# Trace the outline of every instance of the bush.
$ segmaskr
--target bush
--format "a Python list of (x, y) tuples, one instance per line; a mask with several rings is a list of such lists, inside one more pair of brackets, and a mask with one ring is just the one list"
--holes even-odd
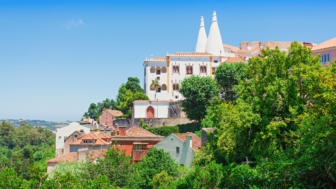
[(200, 131), (201, 125), (199, 122), (194, 122), (192, 123), (184, 124), (173, 126), (169, 126), (153, 127), (146, 129), (149, 131), (157, 135), (166, 136), (168, 136), (173, 133), (183, 133), (190, 132), (194, 133), (198, 131)]
[(41, 151), (38, 151), (33, 154), (34, 161), (39, 161), (39, 160), (43, 159), (44, 155), (45, 154)]

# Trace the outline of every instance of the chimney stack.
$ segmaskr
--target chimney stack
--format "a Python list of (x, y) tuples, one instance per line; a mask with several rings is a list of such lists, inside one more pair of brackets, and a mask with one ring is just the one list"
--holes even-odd
[(192, 136), (186, 136), (186, 146), (190, 146), (188, 147), (192, 148)]

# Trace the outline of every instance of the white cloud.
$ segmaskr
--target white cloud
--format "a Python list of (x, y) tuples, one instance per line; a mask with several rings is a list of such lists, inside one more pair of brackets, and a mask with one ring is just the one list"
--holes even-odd
[(67, 24), (65, 26), (67, 30), (71, 30), (72, 29), (81, 26), (79, 25), (84, 25), (84, 22), (80, 19), (77, 21), (71, 20), (67, 22)]

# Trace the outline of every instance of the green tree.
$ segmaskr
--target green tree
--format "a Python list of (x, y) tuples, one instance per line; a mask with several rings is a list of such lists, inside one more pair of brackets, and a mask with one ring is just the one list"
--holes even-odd
[(177, 175), (178, 171), (178, 166), (168, 153), (164, 152), (162, 149), (152, 148), (148, 151), (148, 152), (146, 156), (143, 157), (142, 161), (136, 164), (136, 168), (142, 181), (143, 182), (139, 183), (140, 188), (153, 188), (152, 181), (153, 177), (163, 171), (166, 171), (168, 175), (173, 177)]
[(197, 76), (193, 76), (186, 78), (182, 81), (181, 86), (179, 92), (183, 95), (185, 99), (182, 101), (182, 105), (183, 111), (185, 111), (189, 119), (194, 120), (201, 121), (204, 117), (206, 114), (206, 109), (209, 104), (211, 99), (218, 95), (218, 92), (217, 87), (215, 82), (212, 78), (208, 77), (203, 77)]
[(110, 183), (115, 185), (119, 187), (123, 187), (129, 185), (132, 181), (132, 179), (130, 179), (130, 175), (134, 174), (134, 168), (132, 164), (132, 160), (130, 156), (126, 156), (124, 151), (121, 151), (117, 148), (111, 147), (113, 148), (108, 149), (104, 156), (104, 158), (99, 158), (96, 163), (90, 163), (87, 167), (87, 173), (89, 174), (84, 177), (87, 179), (93, 179), (98, 178), (100, 174), (101, 175), (107, 176), (107, 177), (110, 181)]
[(133, 103), (136, 100), (149, 100), (148, 96), (141, 92), (136, 92), (134, 93), (129, 90), (127, 90), (123, 96), (123, 101), (119, 102), (117, 106), (117, 110), (118, 109), (123, 112), (125, 118), (131, 118), (132, 115)]
[(168, 175), (166, 171), (164, 169), (163, 171), (159, 173), (154, 176), (152, 181), (153, 189), (166, 189), (170, 188), (171, 184), (173, 183), (174, 179), (172, 176)]
[(215, 79), (217, 83), (219, 91), (221, 98), (227, 101), (232, 101), (236, 99), (237, 95), (233, 88), (234, 88), (235, 84), (236, 86), (240, 80), (245, 80), (246, 78), (244, 70), (247, 64), (243, 63), (235, 63), (231, 64), (223, 63), (217, 67), (215, 71)]
[(128, 77), (128, 79), (125, 85), (126, 90), (129, 90), (133, 92), (142, 92), (142, 93), (144, 92), (140, 85), (140, 80), (136, 77)]
[(7, 146), (9, 148), (13, 148), (15, 145), (16, 141), (14, 136), (16, 135), (14, 126), (13, 125), (9, 123), (4, 121), (5, 122), (0, 122), (0, 146)]

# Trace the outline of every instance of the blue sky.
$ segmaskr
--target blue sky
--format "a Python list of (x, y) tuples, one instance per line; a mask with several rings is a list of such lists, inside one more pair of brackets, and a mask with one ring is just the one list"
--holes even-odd
[(0, 77), (0, 119), (21, 119), (68, 120), (79, 120), (91, 102), (98, 102), (108, 98), (115, 98), (120, 84), (127, 81), (127, 77), (136, 76), (143, 80), (143, 60), (151, 55), (164, 57), (167, 52), (172, 53), (180, 51), (194, 51), (199, 27), (200, 16), (204, 16), (206, 31), (210, 27), (212, 12), (216, 10), (223, 43), (238, 46), (241, 41), (303, 41), (320, 43), (336, 36), (336, 25), (332, 22), (336, 15), (336, 2), (323, 0), (317, 1), (276, 1), (262, 0), (248, 1), (178, 0), (111, 0), (107, 1), (47, 0), (40, 1), (24, 0), (0, 0), (0, 64), (1, 68)]

